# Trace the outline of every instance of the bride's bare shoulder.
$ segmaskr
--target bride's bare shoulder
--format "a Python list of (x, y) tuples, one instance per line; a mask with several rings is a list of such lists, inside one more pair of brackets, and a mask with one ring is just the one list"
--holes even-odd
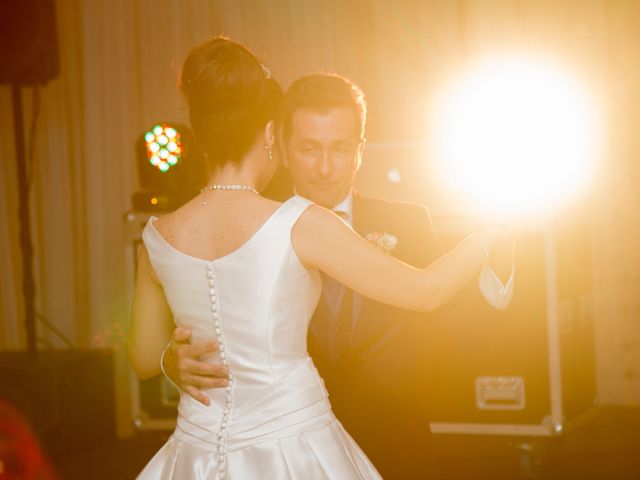
[(350, 229), (335, 213), (328, 209), (318, 205), (312, 205), (305, 210), (298, 220), (294, 227), (293, 234), (299, 238), (318, 239), (323, 238), (327, 235), (334, 235), (337, 230)]
[(160, 215), (159, 214), (157, 219), (155, 220), (154, 225), (159, 231), (171, 229), (177, 224), (181, 224), (195, 213), (193, 206), (194, 201), (192, 200), (174, 210)]
[(298, 220), (296, 225), (300, 225), (303, 228), (314, 228), (330, 219), (331, 217), (335, 217), (335, 214), (329, 210), (321, 206), (313, 204), (306, 208)]

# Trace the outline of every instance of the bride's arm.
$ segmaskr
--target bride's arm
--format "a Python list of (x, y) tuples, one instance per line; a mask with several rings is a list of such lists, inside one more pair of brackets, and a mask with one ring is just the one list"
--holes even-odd
[(313, 205), (302, 215), (292, 231), (292, 243), (297, 255), (305, 266), (318, 269), (363, 295), (381, 302), (412, 310), (431, 311), (443, 305), (476, 276), (479, 270), (487, 260), (488, 248), (492, 245), (498, 234), (497, 228), (475, 233), (447, 254), (424, 269), (416, 269), (382, 252), (362, 238), (330, 211)]
[(156, 277), (149, 260), (146, 249), (143, 245), (138, 260), (132, 317), (127, 344), (129, 360), (136, 374), (142, 379), (147, 379), (161, 373), (160, 358), (164, 349), (169, 341), (174, 327), (171, 312), (167, 304), (163, 290)]

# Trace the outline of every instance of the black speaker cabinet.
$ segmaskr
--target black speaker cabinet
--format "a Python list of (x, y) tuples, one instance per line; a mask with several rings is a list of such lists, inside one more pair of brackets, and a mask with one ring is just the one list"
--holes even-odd
[(28, 358), (24, 352), (0, 352), (0, 397), (14, 405), (26, 418), (46, 449), (54, 456), (88, 449), (115, 438), (113, 370), (111, 350), (92, 350), (88, 351), (72, 351), (40, 352), (35, 359)]
[(8, 83), (20, 85), (44, 84), (59, 75), (58, 41), (54, 0), (3, 0), (1, 4), (0, 53), (0, 83)]
[[(573, 205), (570, 210), (566, 205), (553, 221), (524, 231), (517, 247), (515, 287), (512, 303), (505, 311), (494, 310), (483, 298), (475, 281), (451, 303), (422, 326), (422, 350), (424, 403), (430, 415), (432, 432), (439, 434), (532, 437), (556, 437), (592, 413), (596, 398), (590, 225), (588, 205)], [(472, 228), (468, 213), (461, 202), (438, 181), (437, 172), (424, 144), (372, 144), (367, 145), (366, 156), (358, 177), (358, 186), (363, 193), (393, 200), (413, 201), (427, 205), (431, 210), (434, 229), (446, 249), (455, 246)]]
[[(584, 224), (574, 225), (565, 224), (554, 228), (527, 231), (522, 234), (517, 251), (515, 285), (512, 303), (504, 312), (493, 309), (484, 301), (475, 282), (432, 322), (424, 326), (423, 345), (425, 403), (429, 411), (434, 433), (472, 434), (547, 437), (562, 434), (571, 423), (594, 408), (596, 396), (590, 256), (588, 227)], [(446, 242), (459, 241), (460, 235), (446, 230), (439, 236)]]

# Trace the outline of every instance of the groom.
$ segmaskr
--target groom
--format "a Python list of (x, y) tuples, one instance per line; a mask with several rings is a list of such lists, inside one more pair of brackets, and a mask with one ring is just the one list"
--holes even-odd
[[(321, 375), (325, 380), (335, 414), (367, 455), (385, 479), (433, 478), (435, 467), (431, 450), (428, 418), (421, 405), (418, 384), (419, 323), (424, 321), (424, 314), (402, 310), (361, 297), (329, 277), (323, 279), (322, 297), (309, 327), (308, 348)], [(365, 138), (366, 105), (363, 92), (353, 83), (339, 75), (315, 74), (303, 77), (292, 84), (285, 96), (285, 108), (282, 133), (285, 163), (296, 194), (334, 211), (360, 234), (394, 257), (417, 267), (425, 267), (442, 255), (426, 208), (414, 204), (393, 202), (361, 196), (353, 187), (363, 157)], [(223, 386), (226, 373), (221, 366), (209, 365), (197, 359), (201, 355), (217, 349), (214, 343), (189, 345), (189, 332), (179, 327), (165, 352), (163, 366), (168, 377), (195, 398), (205, 400), (199, 388)], [(485, 273), (483, 291), (493, 305), (508, 304), (511, 288), (505, 290), (494, 275)], [(501, 271), (500, 263), (510, 266), (510, 248), (503, 248), (492, 260)]]

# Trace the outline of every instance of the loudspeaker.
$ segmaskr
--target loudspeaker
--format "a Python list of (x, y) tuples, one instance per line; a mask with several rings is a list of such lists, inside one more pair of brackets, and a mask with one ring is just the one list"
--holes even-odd
[[(521, 233), (516, 254), (515, 288), (512, 302), (505, 311), (494, 310), (483, 299), (475, 282), (461, 295), (450, 303), (441, 318), (423, 326), (423, 389), (434, 432), (441, 433), (528, 434), (551, 436), (559, 434), (575, 420), (593, 408), (596, 394), (591, 281), (591, 260), (589, 225), (574, 217), (550, 231), (528, 230)], [(439, 234), (444, 246), (456, 244), (468, 232), (463, 230), (460, 235), (450, 231)], [(434, 217), (436, 231), (443, 220)]]
[(40, 352), (36, 358), (28, 358), (25, 352), (1, 352), (0, 357), (0, 397), (6, 400), (22, 413), (48, 452), (54, 457), (71, 452), (79, 452), (115, 438), (115, 419), (112, 353), (108, 350)]
[[(485, 435), (555, 438), (593, 413), (596, 396), (595, 356), (591, 257), (591, 208), (588, 202), (566, 204), (554, 205), (555, 217), (539, 227), (527, 229), (521, 235), (516, 253), (515, 288), (512, 302), (505, 311), (495, 310), (484, 300), (475, 282), (448, 304), (420, 325), (422, 403), (429, 414), (432, 432), (438, 434)], [(357, 185), (362, 194), (403, 201), (411, 201), (428, 205), (432, 214), (433, 228), (445, 250), (451, 249), (471, 231), (473, 205), (446, 185), (438, 175), (437, 159), (431, 157), (426, 144), (367, 144), (366, 158), (359, 173)]]
[(54, 0), (2, 0), (2, 28), (0, 28), (0, 83), (8, 83), (22, 85), (44, 84), (59, 75), (58, 44)]

